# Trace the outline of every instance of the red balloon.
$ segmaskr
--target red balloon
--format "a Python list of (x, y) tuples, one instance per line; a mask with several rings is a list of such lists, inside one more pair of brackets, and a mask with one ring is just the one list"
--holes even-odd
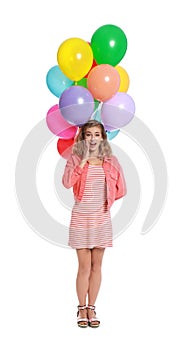
[[(95, 59), (93, 59), (93, 62), (91, 67), (87, 74), (83, 77), (86, 78), (87, 78), (91, 70), (96, 66), (97, 66), (97, 61), (96, 63)], [(90, 42), (87, 43), (91, 46)]]
[(63, 158), (68, 159), (68, 158), (72, 151), (72, 149), (74, 142), (74, 138), (70, 139), (58, 139), (57, 145), (57, 149), (59, 153)]
[(97, 66), (97, 64), (95, 60), (93, 59), (92, 67), (91, 68), (87, 74), (86, 74), (84, 78), (87, 78), (92, 69)]

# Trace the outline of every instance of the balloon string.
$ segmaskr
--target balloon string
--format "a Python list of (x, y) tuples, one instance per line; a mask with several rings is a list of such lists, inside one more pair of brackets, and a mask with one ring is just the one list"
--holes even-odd
[(101, 100), (98, 106), (93, 112), (90, 118), (90, 120), (93, 119), (94, 115), (99, 111), (100, 111), (103, 103)]

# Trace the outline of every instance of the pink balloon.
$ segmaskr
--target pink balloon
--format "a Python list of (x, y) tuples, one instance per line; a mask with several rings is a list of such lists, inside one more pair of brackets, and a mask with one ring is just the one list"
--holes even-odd
[(87, 85), (88, 89), (96, 100), (103, 101), (103, 102), (109, 99), (116, 94), (116, 93), (119, 89), (120, 85), (120, 76), (117, 70), (112, 66), (108, 64), (100, 64), (93, 68), (90, 72), (87, 79)]
[(47, 125), (51, 132), (56, 135), (60, 138), (66, 139), (70, 139), (74, 138), (77, 132), (78, 128), (77, 126), (71, 126), (63, 117), (61, 113), (58, 105), (55, 105), (49, 109), (47, 113), (46, 120)]

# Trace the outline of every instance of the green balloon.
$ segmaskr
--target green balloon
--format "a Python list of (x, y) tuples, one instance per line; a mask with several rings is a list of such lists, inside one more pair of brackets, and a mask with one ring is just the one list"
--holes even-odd
[(73, 83), (73, 85), (83, 86), (83, 87), (87, 88), (87, 78), (82, 78), (82, 79), (78, 81)]
[(96, 30), (92, 36), (91, 41), (91, 46), (93, 53), (94, 58), (98, 65), (99, 64), (109, 64), (113, 66), (115, 66), (121, 61), (125, 54), (127, 49), (127, 39), (125, 34), (122, 29), (114, 25), (110, 24), (108, 25), (104, 25), (100, 27)]
[(99, 106), (100, 102), (98, 100), (94, 99), (94, 110), (96, 110)]

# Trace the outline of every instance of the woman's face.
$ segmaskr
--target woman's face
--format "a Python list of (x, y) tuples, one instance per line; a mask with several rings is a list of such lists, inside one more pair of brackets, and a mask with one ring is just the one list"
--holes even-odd
[(99, 143), (100, 145), (101, 140), (103, 140), (102, 134), (101, 132), (101, 128), (100, 128), (96, 126), (88, 128), (87, 128), (85, 132), (85, 139), (89, 144), (89, 149), (92, 153), (93, 152), (98, 150)]

